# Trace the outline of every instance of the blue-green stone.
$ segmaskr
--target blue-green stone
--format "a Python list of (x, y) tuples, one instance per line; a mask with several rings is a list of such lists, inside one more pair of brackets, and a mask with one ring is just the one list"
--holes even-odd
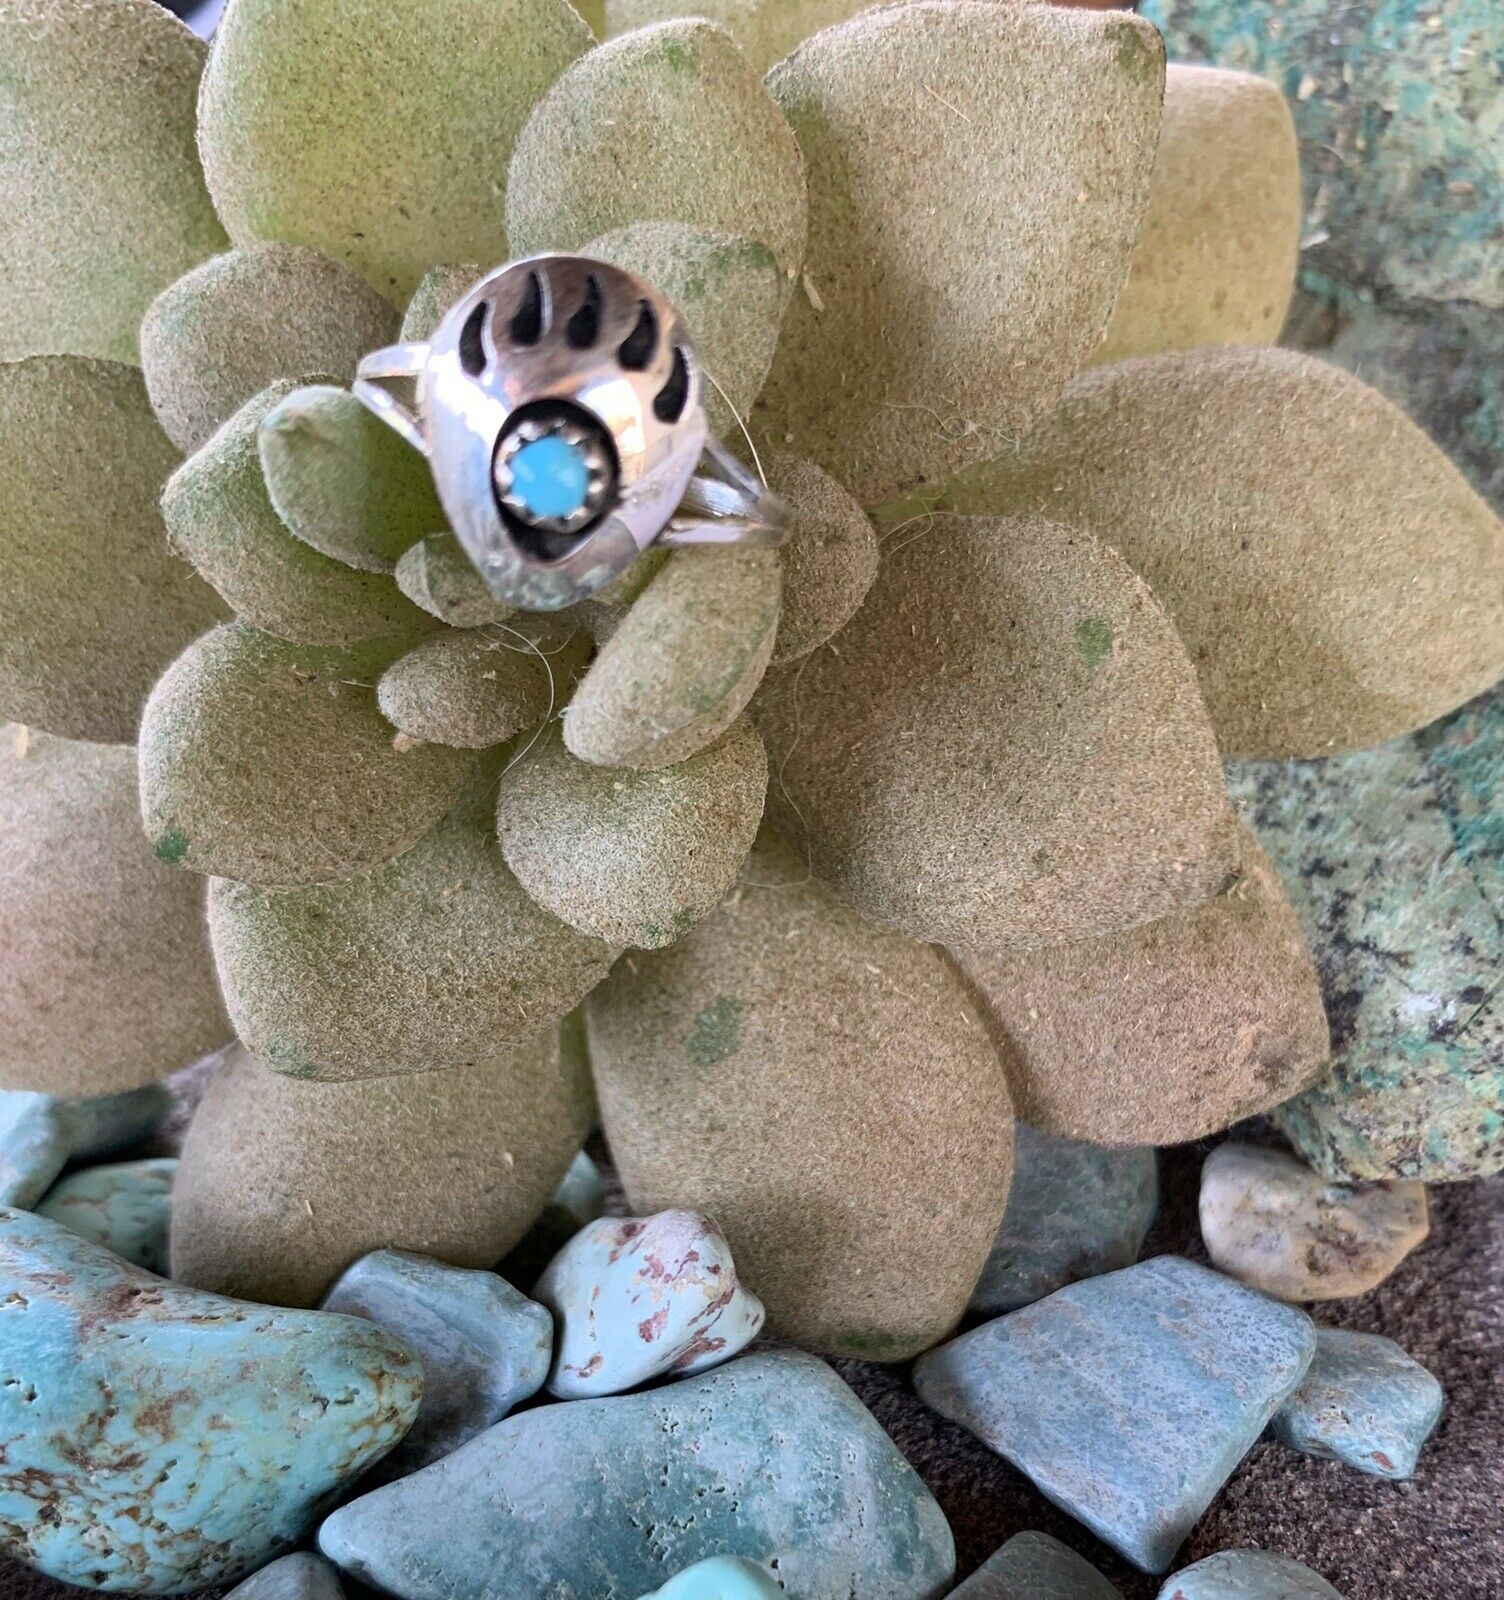
[(1198, 60), (1264, 75), (1284, 92), (1295, 114), (1306, 192), (1305, 265), (1333, 278), (1410, 298), (1504, 307), (1504, 140), (1479, 131), (1494, 124), (1504, 72), (1504, 9), (1494, 0), (1372, 0), (1340, 6), (1309, 0), (1144, 0), (1140, 13), (1163, 31), (1171, 60)]
[(0, 1091), (0, 1204), (29, 1209), (43, 1197), (70, 1160), (87, 1160), (139, 1142), (157, 1129), (171, 1108), (171, 1097), (162, 1085), (152, 1086), (102, 1097), (68, 1101), (29, 1091)]
[(553, 1357), (553, 1320), (549, 1312), (492, 1272), (459, 1268), (407, 1251), (383, 1250), (363, 1256), (342, 1275), (323, 1302), (326, 1311), (361, 1317), (397, 1335), (421, 1359), (425, 1385), (417, 1422), (383, 1467), (383, 1475), (402, 1476), (442, 1458), (508, 1414), (512, 1408), (541, 1389)]
[(968, 1333), (919, 1359), (913, 1376), (924, 1403), (971, 1431), (1031, 1478), (1042, 1493), (1145, 1572), (1164, 1572), (1187, 1535), (1302, 1376), (1315, 1350), (1315, 1329), (1306, 1315), (1187, 1260), (1165, 1256), (1074, 1285)]
[(937, 1503), (861, 1402), (824, 1362), (791, 1349), (757, 1354), (647, 1392), (538, 1407), (511, 1416), (433, 1466), (351, 1502), (325, 1521), (318, 1539), (323, 1553), (356, 1579), (406, 1600), (637, 1600), (686, 1567), (712, 1556), (739, 1556), (777, 1569), (779, 1581), (793, 1600), (932, 1600), (947, 1593), (955, 1564), (951, 1534)]
[(1304, 1564), (1284, 1556), (1260, 1550), (1231, 1550), (1217, 1553), (1174, 1575), (1161, 1589), (1158, 1600), (1344, 1600), (1342, 1594)]
[(1042, 1532), (1030, 1531), (1015, 1535), (953, 1592), (951, 1600), (1122, 1600), (1119, 1591), (1095, 1567), (1059, 1541)]
[(50, 1189), (36, 1211), (138, 1267), (157, 1275), (167, 1274), (172, 1182), (179, 1162), (172, 1158), (153, 1159), (87, 1168), (63, 1178)]
[(1150, 1148), (1110, 1149), (1040, 1131), (1021, 1123), (1015, 1126), (1014, 1174), (1006, 1211), (970, 1305), (970, 1311), (995, 1315), (1027, 1305), (1072, 1282), (1119, 1269), (1136, 1261), (1159, 1205), (1156, 1153)]
[(1274, 1416), (1271, 1426), (1275, 1437), (1302, 1453), (1323, 1459), (1336, 1459), (1362, 1472), (1398, 1481), (1413, 1476), (1420, 1450), (1442, 1416), (1444, 1401), (1443, 1388), (1433, 1375), (1385, 1336), (1322, 1327), (1318, 1332), (1316, 1354), (1302, 1382)]
[(1403, 1178), (1429, 1182), (1470, 1178), (1504, 1171), (1504, 924), (1497, 909), (1504, 903), (1504, 690), (1497, 689), (1415, 735), (1357, 754), (1305, 762), (1240, 761), (1228, 764), (1229, 789), (1280, 872), (1315, 954), (1333, 1037), (1332, 1071), (1276, 1112), (1276, 1120), (1304, 1159), (1332, 1181)]
[(169, 1283), (133, 1267), (48, 1218), (0, 1209), (0, 1437), (5, 1440), (5, 1470), (0, 1475), (0, 1551), (70, 1584), (135, 1594), (189, 1591), (239, 1579), (295, 1545), (328, 1502), (398, 1441), (417, 1413), (422, 1369), (397, 1339), (356, 1319), (246, 1304)]

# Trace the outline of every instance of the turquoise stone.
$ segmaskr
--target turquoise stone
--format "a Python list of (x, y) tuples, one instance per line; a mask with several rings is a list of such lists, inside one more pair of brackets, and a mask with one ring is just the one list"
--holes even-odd
[(740, 1556), (770, 1568), (792, 1600), (936, 1600), (947, 1593), (955, 1566), (952, 1536), (939, 1506), (871, 1414), (825, 1362), (789, 1348), (746, 1356), (704, 1374), (640, 1393), (537, 1407), (512, 1415), (441, 1462), (353, 1501), (327, 1519), (318, 1536), (322, 1552), (358, 1581), (404, 1600), (637, 1600), (683, 1569), (712, 1556)]
[(1006, 1211), (970, 1304), (971, 1312), (994, 1315), (1027, 1305), (1072, 1282), (1126, 1267), (1136, 1260), (1158, 1209), (1157, 1155), (1149, 1148), (1109, 1149), (1050, 1134), (1020, 1123), (1016, 1125), (1014, 1174)]
[(512, 478), (511, 495), (523, 503), (527, 515), (538, 520), (567, 518), (585, 505), (589, 489), (589, 471), (583, 454), (577, 446), (554, 434), (524, 444), (509, 461)]
[(1242, 761), (1228, 764), (1229, 789), (1281, 874), (1316, 958), (1333, 1035), (1332, 1071), (1277, 1111), (1276, 1120), (1301, 1156), (1331, 1181), (1404, 1178), (1427, 1182), (1465, 1179), (1504, 1171), (1504, 940), (1498, 906), (1504, 903), (1504, 689), (1497, 689), (1419, 733), (1354, 755), (1302, 762)]
[(325, 1311), (361, 1317), (394, 1333), (421, 1359), (425, 1388), (416, 1423), (383, 1467), (383, 1475), (400, 1476), (436, 1461), (506, 1416), (516, 1404), (538, 1392), (546, 1379), (553, 1353), (553, 1320), (549, 1312), (492, 1272), (451, 1267), (423, 1255), (384, 1249), (361, 1258), (342, 1275), (323, 1302)]
[(296, 1545), (323, 1507), (399, 1440), (417, 1414), (422, 1372), (415, 1358), (393, 1337), (356, 1319), (246, 1304), (169, 1283), (130, 1265), (46, 1217), (0, 1209), (0, 1436), (5, 1442), (5, 1470), (0, 1476), (0, 1551), (70, 1584), (129, 1593), (170, 1593), (235, 1581)]
[(158, 1129), (171, 1107), (171, 1098), (163, 1086), (154, 1086), (96, 1098), (67, 1101), (45, 1094), (23, 1091), (0, 1091), (0, 1204), (26, 1209), (39, 1202), (70, 1160), (90, 1159), (138, 1142)]
[(1161, 1589), (1158, 1600), (1345, 1600), (1339, 1591), (1304, 1564), (1276, 1553), (1254, 1550), (1231, 1550), (1217, 1553), (1174, 1575)]
[(952, 1593), (951, 1600), (1121, 1600), (1120, 1592), (1090, 1563), (1056, 1539), (1039, 1531), (1027, 1531), (1014, 1536)]
[(1271, 1427), (1276, 1438), (1306, 1455), (1337, 1460), (1362, 1472), (1398, 1481), (1413, 1475), (1421, 1448), (1441, 1418), (1444, 1402), (1443, 1388), (1434, 1376), (1387, 1337), (1337, 1329), (1319, 1328), (1316, 1353), (1304, 1380), (1275, 1414)]
[(679, 1573), (643, 1600), (784, 1600), (784, 1592), (768, 1571), (755, 1563), (738, 1557), (717, 1556), (705, 1559)]
[(1164, 1572), (1192, 1528), (1307, 1370), (1316, 1344), (1310, 1317), (1185, 1259), (1165, 1256), (1074, 1285), (962, 1336), (919, 1359), (913, 1376), (920, 1397), (936, 1411), (970, 1430), (1032, 1479), (1042, 1493), (1145, 1572)]
[(172, 1183), (179, 1163), (173, 1158), (161, 1158), (88, 1168), (72, 1174), (55, 1184), (36, 1208), (37, 1214), (51, 1219), (136, 1266), (160, 1276), (167, 1273)]
[(560, 1398), (575, 1399), (620, 1393), (657, 1377), (687, 1375), (731, 1359), (756, 1337), (766, 1317), (762, 1303), (739, 1283), (729, 1244), (717, 1226), (702, 1214), (680, 1208), (642, 1219), (602, 1218), (584, 1227), (562, 1248), (534, 1286), (534, 1296), (552, 1311), (559, 1332), (547, 1390)]

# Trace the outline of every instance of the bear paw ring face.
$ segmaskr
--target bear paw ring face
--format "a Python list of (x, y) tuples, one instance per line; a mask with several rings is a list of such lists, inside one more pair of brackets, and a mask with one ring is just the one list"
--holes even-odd
[(707, 432), (698, 359), (674, 307), (641, 279), (607, 264), (573, 256), (545, 255), (510, 264), (482, 279), (446, 314), (429, 342), (390, 346), (361, 360), (354, 395), (430, 460), (438, 495), (457, 537), (495, 598), (528, 610), (554, 610), (586, 598), (617, 576), (651, 545), (711, 544), (777, 546), (789, 536), (789, 514), (783, 503)]

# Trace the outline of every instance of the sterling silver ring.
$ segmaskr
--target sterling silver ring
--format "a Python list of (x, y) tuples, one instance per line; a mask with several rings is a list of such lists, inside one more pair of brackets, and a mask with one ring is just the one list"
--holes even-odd
[(495, 597), (527, 610), (556, 610), (592, 595), (654, 545), (778, 546), (789, 536), (788, 507), (708, 432), (702, 400), (702, 372), (676, 309), (642, 279), (608, 264), (576, 256), (543, 255), (506, 265), (485, 277), (447, 312), (430, 341), (389, 346), (362, 359), (352, 392), (429, 461), (439, 498), (458, 539)]

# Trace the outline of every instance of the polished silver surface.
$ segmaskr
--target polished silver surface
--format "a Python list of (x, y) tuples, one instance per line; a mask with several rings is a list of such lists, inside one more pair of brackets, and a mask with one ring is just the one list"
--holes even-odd
[[(524, 609), (557, 610), (595, 593), (655, 542), (778, 545), (789, 535), (789, 516), (784, 504), (706, 431), (698, 358), (674, 307), (642, 280), (606, 263), (554, 254), (513, 263), (483, 278), (446, 314), (430, 343), (392, 346), (363, 359), (353, 391), (373, 412), (429, 458), (441, 502), (457, 537), (494, 595)], [(524, 432), (540, 420), (583, 451), (591, 484), (584, 506), (558, 517), (536, 515), (508, 475)]]

